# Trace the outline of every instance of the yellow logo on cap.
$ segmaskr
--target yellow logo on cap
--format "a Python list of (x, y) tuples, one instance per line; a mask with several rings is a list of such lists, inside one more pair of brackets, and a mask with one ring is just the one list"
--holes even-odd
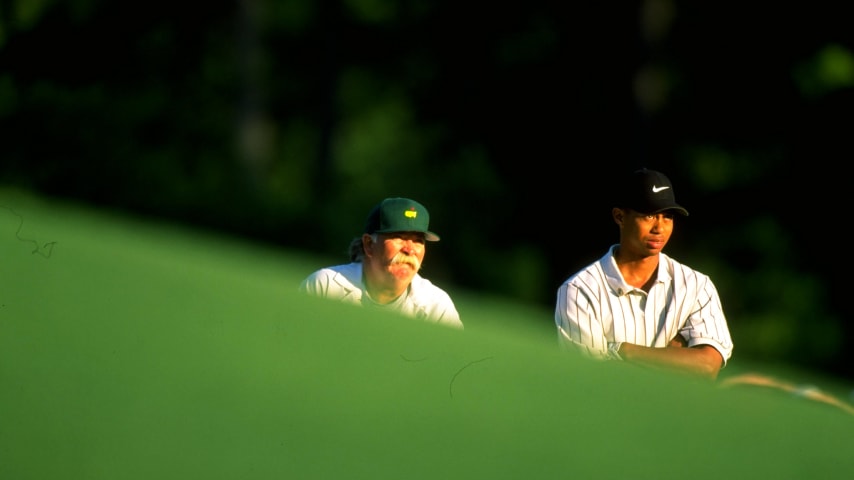
[(417, 216), (417, 212), (415, 209), (415, 207), (411, 207), (410, 210), (405, 211), (404, 214), (406, 217), (411, 218), (416, 218)]

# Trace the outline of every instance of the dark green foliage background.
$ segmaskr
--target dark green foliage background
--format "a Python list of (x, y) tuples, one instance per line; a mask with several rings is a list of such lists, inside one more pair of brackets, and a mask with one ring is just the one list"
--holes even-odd
[(82, 202), (106, 211), (168, 221), (232, 235), (280, 249), (318, 255), (312, 267), (345, 261), (345, 248), (371, 206), (386, 195), (414, 196), (430, 208), (433, 228), (444, 238), (429, 251), (424, 274), (450, 291), (466, 290), (528, 305), (532, 312), (515, 320), (537, 331), (551, 331), (553, 297), (562, 279), (600, 256), (616, 237), (607, 202), (610, 175), (642, 165), (667, 171), (691, 216), (679, 223), (667, 253), (711, 275), (721, 293), (737, 345), (732, 361), (754, 360), (795, 366), (852, 380), (854, 375), (844, 349), (854, 341), (843, 282), (834, 279), (852, 263), (834, 251), (832, 208), (851, 184), (845, 168), (853, 154), (848, 120), (854, 83), (854, 37), (844, 7), (836, 1), (800, 4), (649, 0), (613, 4), (536, 1), (500, 3), (433, 1), (303, 0), (183, 3), (156, 0), (140, 3), (93, 0), (0, 0), (0, 184)]

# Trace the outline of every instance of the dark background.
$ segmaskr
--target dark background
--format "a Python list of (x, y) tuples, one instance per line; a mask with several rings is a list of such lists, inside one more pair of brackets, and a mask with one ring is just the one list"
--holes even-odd
[[(843, 242), (850, 177), (854, 31), (841, 3), (713, 2), (650, 0), (631, 2), (511, 2), (275, 0), (214, 1), (193, 5), (157, 0), (142, 2), (1, 0), (0, 9), (0, 183), (124, 213), (187, 224), (326, 256), (330, 263), (346, 262), (346, 248), (372, 205), (386, 196), (409, 196), (427, 205), (441, 242), (430, 245), (424, 275), (451, 292), (464, 288), (552, 309), (557, 288), (568, 275), (601, 256), (618, 235), (606, 202), (613, 175), (642, 166), (665, 171), (674, 183), (678, 199), (692, 214), (681, 220), (666, 252), (711, 276), (720, 291), (736, 343), (735, 357), (792, 363), (854, 380), (845, 352), (853, 337), (841, 275), (851, 264)], [(552, 317), (529, 319), (551, 326)]]

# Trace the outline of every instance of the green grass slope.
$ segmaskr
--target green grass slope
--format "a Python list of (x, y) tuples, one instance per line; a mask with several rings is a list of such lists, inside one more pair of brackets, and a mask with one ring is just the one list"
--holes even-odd
[(163, 225), (149, 224), (0, 190), (0, 468), (1, 479), (338, 479), (699, 478), (850, 479), (854, 473), (854, 416), (820, 403), (759, 390), (729, 389), (615, 363), (598, 363), (558, 351), (554, 337), (525, 326), (522, 317), (543, 312), (463, 291), (456, 296), (467, 330), (459, 331), (298, 295), (295, 285), (319, 265), (317, 259)]

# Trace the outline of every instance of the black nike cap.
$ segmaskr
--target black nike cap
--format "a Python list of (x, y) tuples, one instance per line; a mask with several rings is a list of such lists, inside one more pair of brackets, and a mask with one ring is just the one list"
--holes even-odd
[(625, 178), (623, 182), (618, 188), (617, 197), (618, 207), (627, 208), (646, 214), (658, 213), (671, 210), (685, 216), (689, 215), (688, 211), (676, 202), (674, 188), (668, 177), (659, 171), (643, 168), (633, 172)]

